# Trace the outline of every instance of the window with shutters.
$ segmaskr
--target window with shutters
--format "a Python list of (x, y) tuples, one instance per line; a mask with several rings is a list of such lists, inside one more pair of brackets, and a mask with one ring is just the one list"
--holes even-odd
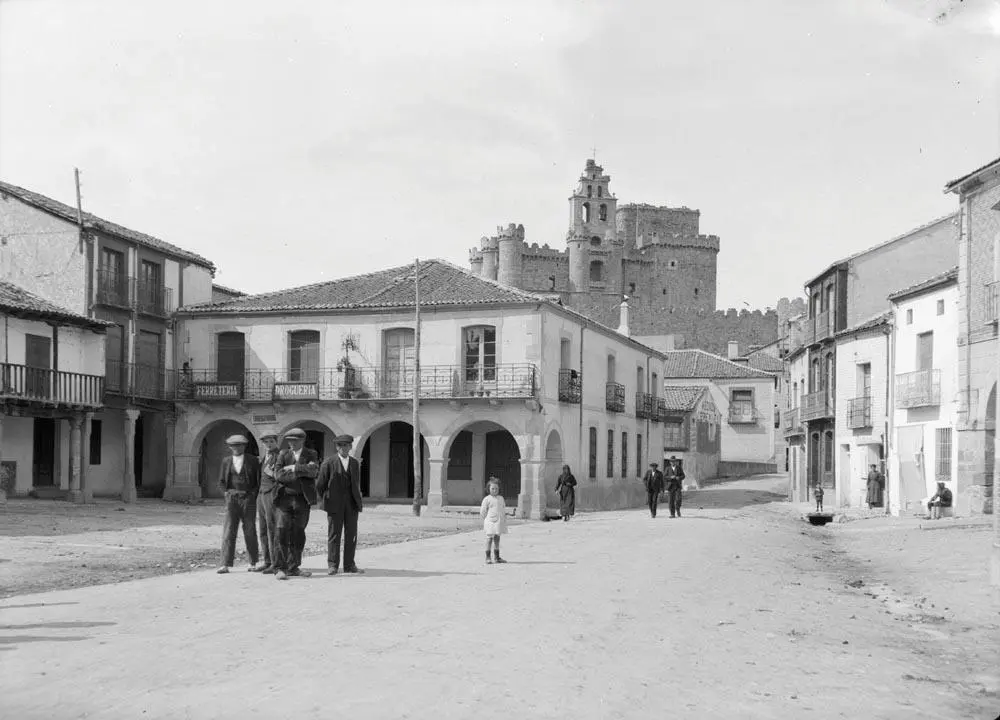
[(610, 478), (614, 477), (614, 430), (609, 429), (607, 432), (607, 459), (606, 476)]
[(950, 482), (952, 478), (952, 465), (951, 461), (952, 453), (952, 428), (947, 427), (936, 429), (936, 440), (935, 444), (936, 458), (936, 481)]
[(475, 383), (492, 382), (496, 380), (496, 330), (494, 326), (480, 326), (464, 328), (464, 371), (466, 381)]
[(621, 478), (628, 478), (628, 433), (623, 431), (621, 435)]
[(596, 479), (597, 471), (597, 428), (593, 427), (589, 427), (589, 443), (588, 458), (589, 462), (588, 467), (588, 475), (590, 479)]
[(289, 380), (293, 382), (318, 382), (320, 357), (320, 332), (313, 330), (297, 330), (289, 333)]

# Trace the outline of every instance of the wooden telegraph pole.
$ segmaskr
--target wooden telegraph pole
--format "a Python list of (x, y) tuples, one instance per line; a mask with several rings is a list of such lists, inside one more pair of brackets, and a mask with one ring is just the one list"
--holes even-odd
[(415, 259), (414, 268), (415, 311), (414, 350), (414, 368), (412, 410), (414, 486), (413, 503), (413, 515), (419, 517), (421, 512), (421, 503), (423, 492), (420, 431), (419, 418), (420, 366), (420, 311), (419, 278), (420, 266), (419, 259)]

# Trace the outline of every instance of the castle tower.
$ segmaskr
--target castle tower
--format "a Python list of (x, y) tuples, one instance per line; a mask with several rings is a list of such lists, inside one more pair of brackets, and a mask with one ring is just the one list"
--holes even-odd
[(481, 276), (487, 280), (497, 280), (498, 252), (498, 245), (496, 237), (490, 238), (482, 237), (480, 242), (481, 246), (480, 250), (482, 257), (482, 269)]
[(511, 223), (505, 228), (498, 228), (497, 244), (498, 248), (498, 261), (497, 280), (502, 284), (514, 287), (521, 287), (522, 277), (522, 268), (524, 244), (524, 226)]
[(585, 292), (616, 288), (620, 278), (620, 249), (616, 240), (616, 222), (617, 200), (609, 190), (610, 178), (593, 159), (588, 159), (576, 190), (570, 198), (570, 223), (567, 238), (569, 253), (569, 289), (574, 292)]
[(471, 248), (469, 251), (469, 257), (470, 271), (475, 275), (482, 276), (483, 262), (483, 256), (481, 250), (476, 248)]

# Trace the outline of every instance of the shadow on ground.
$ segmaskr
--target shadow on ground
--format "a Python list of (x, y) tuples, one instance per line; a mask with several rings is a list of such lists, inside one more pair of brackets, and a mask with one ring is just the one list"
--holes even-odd
[[(433, 577), (437, 577), (449, 575), (473, 575), (477, 573), (458, 572), (416, 571), (417, 570), (399, 569), (369, 568), (364, 570), (363, 575), (357, 576), (362, 578), (379, 577), (418, 578)], [(352, 573), (339, 573), (333, 576), (327, 575), (324, 571), (316, 574), (312, 577), (331, 578), (339, 578), (345, 576), (350, 577)]]
[(730, 488), (714, 486), (704, 489), (684, 492), (682, 510), (711, 509), (740, 509), (773, 503), (782, 503), (787, 501), (787, 494), (772, 491), (748, 489), (736, 487)]

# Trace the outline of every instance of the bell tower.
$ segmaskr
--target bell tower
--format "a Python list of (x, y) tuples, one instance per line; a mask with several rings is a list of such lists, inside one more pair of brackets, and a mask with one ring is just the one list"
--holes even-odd
[(612, 274), (617, 274), (611, 266), (612, 255), (616, 238), (616, 222), (617, 200), (609, 190), (610, 178), (594, 159), (588, 159), (576, 190), (569, 198), (570, 220), (567, 238), (569, 253), (569, 278), (570, 290), (574, 292), (588, 292), (592, 289), (603, 290), (612, 284)]

